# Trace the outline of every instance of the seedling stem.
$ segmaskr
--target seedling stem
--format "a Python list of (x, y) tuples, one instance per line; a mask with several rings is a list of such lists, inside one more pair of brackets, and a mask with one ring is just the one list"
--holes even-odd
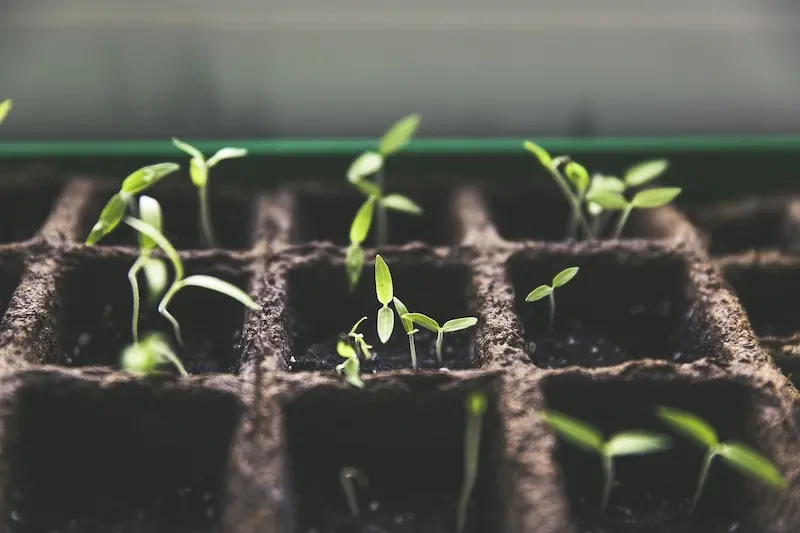
[(353, 467), (345, 467), (340, 470), (340, 481), (345, 497), (348, 506), (351, 513), (354, 517), (358, 517), (360, 513), (357, 500), (357, 496), (355, 483), (363, 487), (368, 486), (368, 478), (363, 472)]
[(479, 453), (484, 415), (487, 409), (487, 399), (484, 393), (475, 391), (467, 396), (465, 404), (466, 410), (466, 428), (464, 444), (464, 477), (459, 497), (456, 533), (462, 533), (466, 523), (468, 504), (478, 475)]
[[(378, 202), (376, 218), (377, 217), (376, 225), (377, 239), (377, 245), (380, 247), (385, 246), (388, 242), (388, 214), (386, 208), (382, 202)], [(385, 190), (385, 173), (383, 167), (377, 172), (376, 183), (380, 192), (380, 196), (383, 197)]]
[(555, 289), (564, 285), (571, 281), (578, 273), (580, 267), (569, 267), (556, 274), (552, 281), (552, 285), (540, 285), (529, 293), (526, 297), (525, 302), (532, 302), (540, 300), (547, 296), (549, 297), (550, 306), (549, 307), (550, 329), (551, 335), (554, 331), (555, 327), (555, 299), (554, 297)]

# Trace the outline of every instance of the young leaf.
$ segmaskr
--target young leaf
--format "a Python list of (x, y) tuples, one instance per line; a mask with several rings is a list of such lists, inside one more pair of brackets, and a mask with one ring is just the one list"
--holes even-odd
[(175, 270), (175, 276), (176, 280), (182, 280), (184, 271), (182, 261), (178, 253), (175, 249), (162, 233), (151, 226), (138, 219), (129, 216), (124, 219), (125, 223), (140, 233), (144, 233), (154, 241), (165, 253), (172, 263)]
[(401, 150), (410, 140), (413, 136), (421, 120), (420, 114), (413, 114), (405, 117), (394, 123), (381, 139), (379, 146), (379, 152), (385, 157)]
[(540, 300), (550, 295), (553, 291), (552, 287), (545, 285), (540, 285), (540, 286), (531, 291), (526, 297), (525, 300), (527, 302), (532, 302)]
[(203, 275), (193, 275), (185, 278), (179, 282), (181, 287), (194, 286), (211, 290), (233, 298), (252, 310), (258, 310), (259, 306), (243, 291), (234, 285), (225, 281), (211, 276)]
[(127, 204), (126, 194), (122, 193), (118, 193), (111, 197), (102, 211), (98, 220), (92, 228), (88, 237), (87, 236), (86, 244), (91, 246), (98, 242), (101, 238), (111, 233), (117, 227), (124, 217)]
[(346, 256), (346, 268), (351, 290), (356, 286), (360, 277), (364, 264), (365, 259), (363, 250), (358, 243), (351, 243), (347, 249)]
[(404, 212), (412, 214), (421, 214), (424, 210), (410, 199), (404, 196), (397, 194), (390, 194), (380, 199), (380, 202), (382, 206), (392, 210)]
[(364, 384), (359, 375), (360, 364), (357, 358), (346, 359), (343, 365), (343, 371), (346, 381), (353, 386), (359, 388), (363, 388)]
[(579, 193), (583, 193), (588, 189), (590, 182), (588, 171), (581, 165), (577, 162), (571, 161), (565, 167), (565, 173), (567, 177)]
[(154, 372), (160, 363), (159, 358), (155, 352), (151, 350), (142, 342), (140, 343), (134, 343), (126, 347), (123, 351), (121, 358), (121, 365), (124, 370), (132, 374), (141, 376), (150, 374)]
[(577, 274), (579, 270), (579, 267), (570, 267), (565, 269), (560, 272), (553, 278), (552, 285), (553, 288), (560, 287), (564, 285), (573, 279)]
[(162, 259), (151, 257), (144, 262), (142, 267), (148, 287), (149, 299), (152, 302), (167, 289), (168, 282), (168, 271), (166, 263)]
[(381, 190), (379, 186), (374, 183), (368, 180), (363, 180), (353, 183), (354, 187), (360, 191), (364, 195), (368, 197), (372, 196), (379, 197), (381, 196)]
[(474, 317), (463, 317), (465, 318), (460, 318), (449, 320), (441, 326), (441, 330), (447, 333), (454, 332), (466, 329), (477, 325), (478, 319)]
[(672, 408), (661, 407), (656, 410), (659, 418), (679, 432), (693, 439), (705, 447), (712, 448), (716, 447), (719, 443), (718, 437), (715, 429), (708, 424), (705, 420), (691, 413)]
[(392, 302), (393, 296), (393, 288), (391, 274), (388, 266), (380, 255), (376, 255), (375, 266), (375, 275), (376, 293), (378, 301), (385, 306)]
[(148, 188), (180, 168), (176, 163), (159, 163), (138, 169), (123, 180), (121, 191), (130, 194), (136, 194)]
[(366, 316), (363, 317), (357, 321), (351, 329), (348, 335), (353, 335), (357, 333), (357, 330), (361, 323), (362, 323), (369, 318)]
[(350, 235), (349, 235), (351, 243), (362, 244), (367, 237), (371, 225), (376, 197), (370, 196), (359, 209), (354, 219), (350, 229)]
[(541, 165), (548, 169), (552, 167), (552, 157), (548, 152), (538, 145), (530, 141), (524, 141), (523, 145), (525, 149), (533, 153), (538, 159)]
[(617, 456), (643, 454), (652, 453), (669, 448), (671, 443), (670, 439), (664, 436), (640, 432), (624, 432), (613, 435), (604, 446), (604, 454), (611, 456)]
[(223, 160), (244, 157), (248, 155), (247, 149), (230, 147), (226, 147), (217, 151), (207, 162), (207, 167), (211, 168)]
[(624, 197), (619, 193), (608, 191), (600, 191), (596, 192), (591, 192), (586, 196), (587, 201), (595, 203), (605, 210), (621, 210), (626, 208), (628, 204)]
[(421, 313), (409, 313), (401, 316), (401, 317), (410, 320), (414, 323), (419, 325), (430, 331), (434, 332), (438, 332), (440, 328), (437, 322), (431, 318)]
[(202, 161), (205, 161), (203, 154), (195, 147), (173, 136), (172, 142), (176, 147), (187, 154), (193, 159), (198, 159)]
[(337, 353), (342, 357), (348, 359), (357, 358), (357, 354), (354, 348), (349, 344), (343, 341), (339, 341), (337, 344)]
[(355, 184), (364, 178), (375, 173), (381, 169), (383, 165), (383, 158), (379, 153), (368, 151), (358, 156), (351, 164), (347, 172), (347, 177), (348, 181)]
[(592, 177), (591, 184), (588, 194), (600, 192), (611, 192), (622, 193), (625, 191), (626, 187), (623, 181), (616, 177), (597, 174)]
[[(144, 222), (148, 224), (162, 233), (162, 214), (160, 205), (154, 198), (144, 195), (139, 198), (139, 218)], [(149, 237), (143, 233), (139, 233), (139, 241), (141, 249), (147, 251), (151, 250), (156, 247), (156, 243)]]
[(192, 158), (190, 161), (190, 177), (193, 184), (198, 188), (203, 188), (207, 185), (208, 179), (208, 167), (205, 161), (201, 158)]
[(565, 439), (577, 446), (589, 451), (598, 453), (602, 453), (604, 444), (604, 438), (599, 430), (590, 425), (559, 412), (551, 410), (542, 414), (546, 421)]
[(643, 162), (633, 166), (627, 171), (624, 177), (625, 184), (629, 187), (636, 187), (647, 183), (655, 179), (667, 169), (669, 163), (665, 160), (654, 160)]
[(13, 106), (13, 102), (10, 98), (0, 102), (0, 124), (2, 124)]
[(786, 487), (786, 482), (779, 471), (772, 463), (752, 449), (741, 443), (728, 442), (720, 445), (718, 449), (717, 453), (728, 461), (733, 466), (742, 472), (750, 475), (769, 485), (781, 489)]
[(656, 188), (642, 191), (636, 194), (632, 201), (633, 206), (637, 208), (653, 208), (662, 206), (669, 203), (680, 194), (681, 190), (680, 188)]
[(402, 318), (405, 315), (409, 313), (405, 305), (396, 297), (393, 298), (395, 308), (397, 313), (401, 318), (401, 323), (403, 327), (407, 334), (410, 334), (414, 330), (413, 321), (406, 318)]
[(380, 341), (385, 344), (391, 337), (394, 326), (394, 312), (388, 307), (382, 307), (378, 310), (377, 323), (377, 330)]

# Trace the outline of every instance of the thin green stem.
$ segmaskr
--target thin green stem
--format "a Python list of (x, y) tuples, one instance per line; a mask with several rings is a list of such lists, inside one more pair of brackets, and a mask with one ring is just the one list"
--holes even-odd
[(133, 299), (132, 331), (133, 343), (139, 343), (138, 326), (140, 307), (140, 300), (139, 287), (137, 277), (139, 271), (144, 265), (147, 259), (145, 255), (140, 255), (130, 269), (128, 273), (128, 278), (131, 286)]
[(415, 345), (414, 338), (414, 334), (409, 332), (408, 336), (409, 338), (410, 352), (412, 364), (412, 368), (417, 371), (417, 361)]
[[(548, 170), (561, 190), (571, 207), (573, 215), (572, 216), (577, 218), (576, 222), (581, 228), (587, 236), (591, 237), (592, 233), (591, 228), (586, 221), (583, 215), (578, 197), (574, 195), (566, 180), (556, 168), (551, 167)], [(567, 238), (571, 237), (568, 233)]]
[(713, 459), (716, 455), (715, 450), (712, 448), (707, 451), (704, 459), (695, 494), (692, 501), (691, 509), (693, 512), (698, 502), (705, 484)]
[(556, 290), (552, 289), (549, 295), (550, 309), (549, 308), (550, 330), (551, 334), (555, 333), (554, 332), (555, 326), (555, 300), (554, 295), (555, 291)]
[(614, 473), (613, 456), (604, 453), (602, 461), (604, 476), (604, 486), (601, 507), (601, 512), (605, 512), (607, 506), (610, 498), (610, 494), (613, 486), (614, 478)]
[(367, 481), (363, 474), (358, 470), (352, 467), (346, 467), (341, 469), (339, 474), (340, 482), (349, 509), (352, 515), (357, 517), (360, 513), (357, 501), (357, 496), (355, 486), (356, 481), (361, 485), (366, 485)]
[(483, 414), (474, 414), (470, 413), (467, 417), (467, 426), (465, 434), (464, 449), (464, 478), (459, 497), (456, 532), (459, 533), (463, 532), (466, 523), (468, 503), (478, 475), (478, 468), (480, 444), (483, 421)]
[(212, 223), (209, 203), (208, 198), (208, 186), (198, 187), (198, 192), (200, 208), (200, 228), (204, 243), (209, 248), (216, 247), (216, 239)]
[(176, 281), (170, 288), (161, 301), (158, 306), (158, 312), (168, 320), (172, 324), (177, 343), (181, 346), (184, 345), (181, 333), (180, 325), (173, 315), (167, 310), (167, 307), (173, 297), (183, 286), (180, 282)]
[(377, 247), (385, 246), (388, 242), (388, 222), (387, 211), (380, 201), (385, 192), (385, 174), (383, 168), (377, 172), (376, 183), (379, 190), (380, 197), (377, 203), (376, 223)]
[(178, 371), (181, 376), (185, 377), (189, 376), (189, 374), (180, 360), (175, 353), (170, 350), (165, 349), (160, 351), (161, 356), (174, 365)]
[(439, 329), (437, 334), (436, 349), (436, 353), (437, 359), (440, 365), (442, 364), (442, 354), (443, 334), (443, 330)]
[(615, 229), (614, 238), (618, 239), (621, 237), (624, 227), (631, 212), (633, 208), (633, 206), (629, 204), (623, 211), (619, 218)]

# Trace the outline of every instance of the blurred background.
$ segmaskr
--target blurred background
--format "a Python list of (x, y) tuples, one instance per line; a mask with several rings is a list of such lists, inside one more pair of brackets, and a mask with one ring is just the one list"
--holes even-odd
[(0, 98), (14, 98), (16, 106), (0, 131), (0, 138), (37, 140), (205, 138), (247, 138), (376, 137), (394, 120), (414, 110), (423, 114), (422, 137), (594, 136), (800, 133), (800, 1), (789, 0), (335, 0), (3, 0), (0, 9)]

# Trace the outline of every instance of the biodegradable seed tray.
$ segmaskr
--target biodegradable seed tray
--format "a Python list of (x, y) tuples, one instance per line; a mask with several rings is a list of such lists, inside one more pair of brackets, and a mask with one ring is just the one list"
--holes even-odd
[[(304, 183), (266, 192), (213, 185), (212, 202), (221, 249), (198, 250), (195, 194), (187, 180), (168, 180), (151, 191), (165, 209), (165, 233), (181, 252), (188, 272), (212, 274), (242, 286), (262, 307), (257, 313), (207, 291), (188, 291), (177, 296), (172, 312), (181, 320), (187, 344), (179, 353), (192, 376), (184, 379), (169, 374), (141, 379), (119, 371), (119, 351), (130, 342), (131, 295), (126, 274), (137, 255), (132, 229), (124, 228), (92, 248), (81, 243), (119, 181), (88, 178), (58, 180), (38, 172), (0, 180), (0, 311), (0, 531), (12, 533), (442, 533), (454, 531), (456, 500), (461, 482), (465, 394), (479, 388), (489, 397), (480, 453), (480, 472), (469, 510), (467, 533), (795, 533), (800, 531), (800, 430), (794, 413), (797, 391), (787, 376), (800, 376), (800, 259), (790, 256), (797, 237), (792, 200), (757, 199), (683, 214), (671, 207), (634, 214), (621, 241), (560, 243), (560, 225), (568, 215), (556, 190), (467, 184), (447, 188), (399, 187), (426, 208), (424, 216), (390, 218), (390, 245), (379, 250), (390, 266), (396, 294), (411, 308), (441, 319), (474, 314), (478, 327), (445, 337), (444, 370), (436, 363), (432, 337), (418, 335), (419, 372), (410, 371), (406, 335), (397, 332), (382, 346), (375, 335), (374, 248), (369, 248), (362, 281), (351, 295), (344, 272), (344, 239), (360, 198), (347, 188)], [(544, 407), (559, 409), (595, 424), (606, 433), (632, 428), (669, 432), (653, 414), (659, 404), (688, 409), (708, 419), (725, 439), (743, 440), (773, 460), (790, 482), (786, 493), (776, 493), (720, 464), (715, 464), (696, 514), (687, 512), (703, 452), (680, 437), (665, 454), (618, 460), (617, 482), (606, 514), (598, 513), (602, 481), (598, 459), (561, 442), (535, 412)], [(362, 366), (366, 389), (354, 389), (335, 374), (335, 340), (363, 315), (371, 317), (363, 329), (379, 358)], [(524, 303), (525, 294), (566, 266), (582, 268), (575, 280), (559, 290), (555, 334), (548, 333), (547, 302)], [(342, 466), (360, 466), (371, 478), (360, 494), (361, 518), (351, 519), (337, 480)], [(170, 331), (168, 322), (145, 310), (141, 330)]]

